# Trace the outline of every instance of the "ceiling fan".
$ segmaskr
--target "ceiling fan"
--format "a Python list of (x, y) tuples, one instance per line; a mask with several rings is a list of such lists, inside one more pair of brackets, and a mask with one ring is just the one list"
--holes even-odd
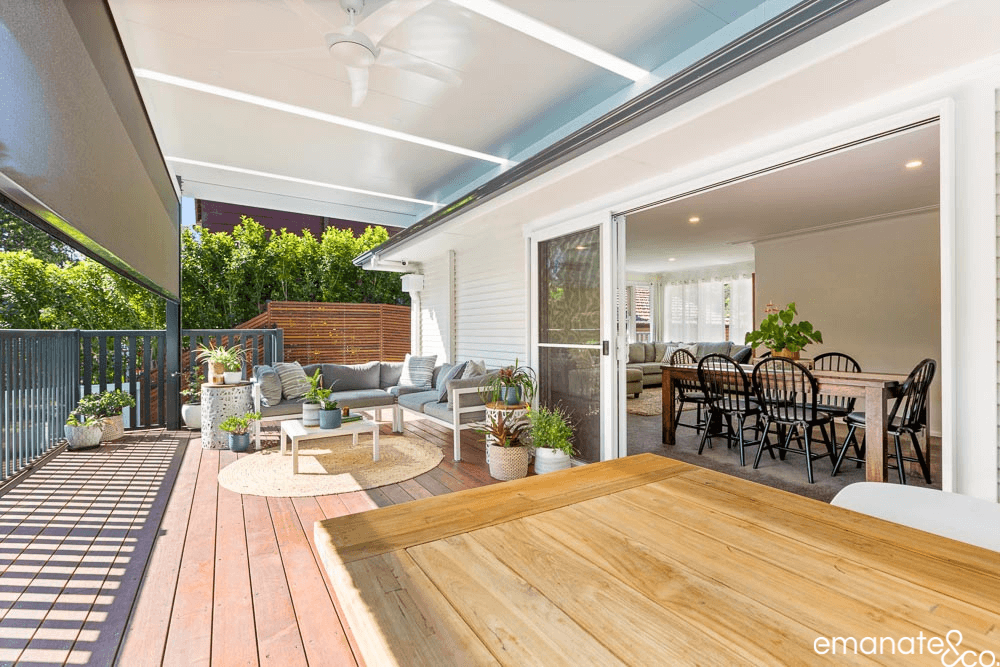
[[(394, 49), (381, 43), (385, 36), (405, 20), (434, 0), (391, 0), (365, 15), (365, 0), (338, 0), (349, 22), (343, 27), (335, 27), (304, 0), (283, 0), (285, 5), (309, 23), (322, 31), (329, 56), (345, 67), (352, 88), (352, 106), (359, 107), (365, 99), (368, 91), (369, 68), (376, 65), (409, 71), (452, 85), (460, 85), (461, 79), (454, 70), (434, 62)], [(270, 53), (310, 52), (323, 47), (279, 51), (268, 51)]]

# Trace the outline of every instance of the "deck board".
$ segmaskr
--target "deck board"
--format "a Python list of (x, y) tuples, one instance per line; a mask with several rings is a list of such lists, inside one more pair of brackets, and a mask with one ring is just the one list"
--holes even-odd
[[(142, 587), (119, 652), (119, 666), (158, 665), (164, 657), (178, 665), (182, 656), (191, 664), (280, 666), (309, 665), (355, 665), (358, 652), (352, 629), (345, 626), (342, 603), (323, 568), (313, 536), (314, 522), (492, 483), (485, 468), (481, 436), (463, 433), (463, 462), (451, 463), (452, 441), (450, 431), (407, 420), (407, 434), (438, 445), (445, 457), (436, 472), (381, 489), (310, 498), (267, 498), (235, 494), (217, 486), (217, 470), (244, 455), (202, 450), (197, 436), (190, 439), (165, 511), (160, 535), (154, 543)], [(402, 601), (413, 608), (417, 601)], [(203, 624), (193, 628), (195, 617)]]

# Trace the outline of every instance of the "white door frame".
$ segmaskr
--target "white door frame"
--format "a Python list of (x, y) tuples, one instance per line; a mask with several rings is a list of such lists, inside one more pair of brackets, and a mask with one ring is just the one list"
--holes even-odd
[[(601, 343), (611, 346), (608, 354), (601, 353), (600, 358), (600, 431), (601, 435), (600, 460), (616, 458), (618, 454), (619, 415), (623, 414), (624, 400), (622, 393), (618, 391), (619, 381), (615, 354), (611, 353), (619, 336), (612, 330), (619, 322), (623, 324), (623, 319), (609, 317), (609, 304), (614, 304), (617, 290), (620, 284), (613, 272), (618, 267), (624, 279), (624, 263), (618, 261), (615, 254), (619, 249), (615, 233), (615, 226), (607, 213), (585, 216), (532, 232), (528, 238), (529, 268), (529, 352), (530, 366), (537, 368), (539, 360), (538, 350), (539, 344), (538, 326), (539, 322), (539, 274), (538, 243), (595, 227), (600, 229), (601, 254), (600, 259), (600, 292), (601, 304), (600, 333)], [(578, 346), (594, 349), (600, 346)], [(619, 298), (619, 307), (624, 308)]]

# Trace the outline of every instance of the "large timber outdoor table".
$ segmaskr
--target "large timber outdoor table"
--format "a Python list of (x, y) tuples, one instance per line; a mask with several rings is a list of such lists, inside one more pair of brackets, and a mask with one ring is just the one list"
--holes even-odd
[[(887, 477), (886, 443), (887, 439), (887, 400), (897, 396), (906, 375), (862, 372), (858, 373), (816, 370), (811, 372), (818, 382), (820, 394), (860, 398), (865, 400), (866, 481), (885, 482)], [(675, 445), (675, 401), (673, 387), (674, 382), (681, 380), (698, 381), (697, 365), (692, 364), (678, 365), (662, 364), (662, 443), (668, 445)], [(749, 378), (753, 370), (753, 366), (742, 366)]]
[[(981, 652), (1000, 651), (1000, 554), (660, 456), (642, 454), (316, 522), (315, 540), (360, 655), (368, 665), (681, 665), (942, 664), (941, 655), (928, 652), (928, 638), (950, 639), (975, 662)], [(890, 638), (901, 647), (922, 635), (923, 654), (896, 656), (884, 642), (878, 654), (830, 652), (830, 638)]]

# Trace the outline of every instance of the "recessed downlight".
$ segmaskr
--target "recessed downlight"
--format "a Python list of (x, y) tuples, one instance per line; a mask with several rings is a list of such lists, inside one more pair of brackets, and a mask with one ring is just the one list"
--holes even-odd
[(676, 259), (675, 257), (669, 257), (668, 260), (669, 262), (673, 262), (677, 260)]
[(586, 245), (579, 245), (574, 248), (578, 251), (583, 251), (587, 249), (589, 247)]
[(689, 224), (696, 224), (700, 222), (701, 221), (700, 217), (696, 216), (693, 216), (688, 219)]
[(916, 159), (908, 162), (904, 165), (908, 169), (915, 169), (921, 167), (923, 164), (922, 160)]

